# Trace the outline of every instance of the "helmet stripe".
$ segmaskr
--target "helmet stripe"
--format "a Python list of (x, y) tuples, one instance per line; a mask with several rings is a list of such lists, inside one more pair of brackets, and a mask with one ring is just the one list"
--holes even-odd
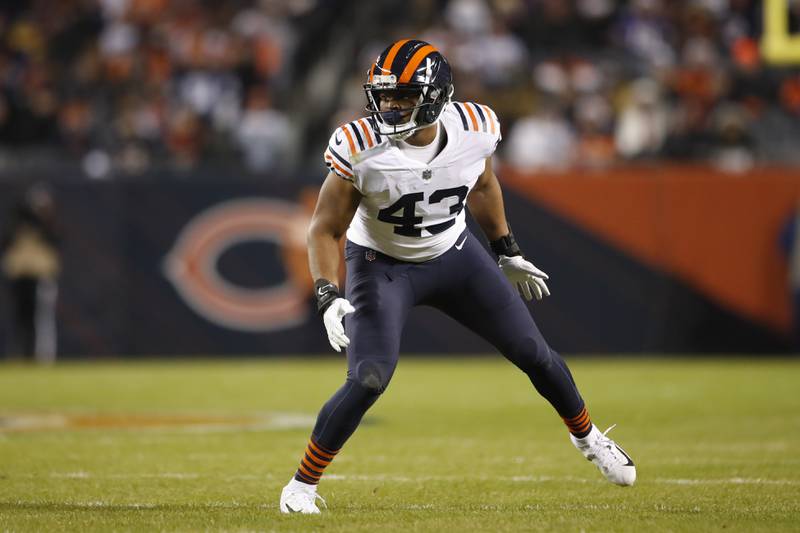
[(408, 83), (419, 65), (424, 58), (431, 53), (439, 51), (431, 45), (426, 45), (416, 51), (402, 72), (397, 83)]
[(401, 47), (409, 41), (409, 39), (404, 39), (398, 41), (392, 46), (387, 55), (382, 65), (382, 69), (387, 70), (391, 70), (392, 64), (395, 58)]

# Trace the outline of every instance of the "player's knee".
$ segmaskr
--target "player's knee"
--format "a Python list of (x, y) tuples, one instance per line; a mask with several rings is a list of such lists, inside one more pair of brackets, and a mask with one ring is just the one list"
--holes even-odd
[(388, 385), (392, 370), (388, 364), (378, 362), (369, 360), (359, 362), (355, 370), (355, 376), (357, 383), (367, 391), (373, 394), (378, 395), (383, 393)]
[(529, 373), (535, 371), (540, 371), (549, 369), (555, 362), (552, 351), (544, 340), (531, 337), (525, 337), (514, 344), (510, 350), (510, 359), (515, 362), (524, 372)]

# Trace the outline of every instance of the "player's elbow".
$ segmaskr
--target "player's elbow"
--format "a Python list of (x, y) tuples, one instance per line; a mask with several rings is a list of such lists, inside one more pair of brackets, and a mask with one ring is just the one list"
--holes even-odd
[(306, 234), (307, 244), (310, 247), (319, 242), (329, 240), (338, 241), (343, 234), (335, 228), (321, 220), (312, 219)]

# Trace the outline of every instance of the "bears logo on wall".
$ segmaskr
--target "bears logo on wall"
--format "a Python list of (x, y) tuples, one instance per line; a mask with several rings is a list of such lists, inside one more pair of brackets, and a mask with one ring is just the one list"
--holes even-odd
[[(198, 314), (215, 324), (237, 330), (251, 332), (265, 332), (289, 328), (305, 321), (309, 315), (310, 280), (307, 271), (297, 272), (297, 265), (305, 263), (305, 231), (309, 220), (308, 215), (299, 205), (272, 199), (248, 198), (228, 201), (214, 206), (198, 214), (184, 227), (164, 262), (164, 272), (186, 303)], [(287, 277), (282, 283), (256, 288), (238, 286), (221, 275), (218, 262), (224, 252), (237, 244), (253, 241), (267, 241), (277, 244), (281, 250)], [(296, 257), (299, 249), (303, 257)]]

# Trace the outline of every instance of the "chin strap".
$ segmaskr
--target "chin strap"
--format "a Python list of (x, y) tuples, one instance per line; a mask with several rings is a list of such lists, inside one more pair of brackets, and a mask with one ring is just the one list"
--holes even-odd
[(392, 140), (395, 141), (402, 141), (406, 139), (416, 133), (422, 130), (438, 125), (441, 117), (439, 117), (433, 123), (418, 127), (415, 127), (407, 131), (401, 133), (395, 134), (384, 134)]
[(393, 134), (385, 133), (385, 135), (390, 139), (397, 142), (402, 141), (406, 139), (412, 135), (420, 129), (415, 128), (399, 133), (391, 133)]

